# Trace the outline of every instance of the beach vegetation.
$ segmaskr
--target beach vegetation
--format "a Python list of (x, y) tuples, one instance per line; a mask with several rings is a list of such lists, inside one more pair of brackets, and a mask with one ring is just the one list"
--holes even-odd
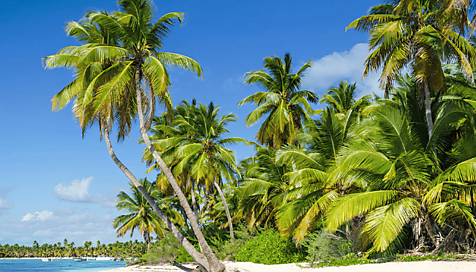
[(151, 243), (151, 249), (147, 251), (147, 253), (143, 255), (139, 258), (139, 263), (152, 264), (156, 264), (161, 263), (161, 264), (174, 262), (181, 253), (181, 247), (179, 242), (172, 234), (167, 234), (156, 241)]
[(353, 252), (353, 246), (352, 242), (347, 240), (343, 237), (339, 236), (335, 234), (331, 234), (325, 231), (321, 230), (322, 231), (311, 233), (301, 244), (306, 250), (307, 256), (307, 260), (311, 265), (311, 266), (315, 263), (322, 263), (331, 262), (336, 259), (340, 259), (350, 254), (356, 252)]
[(303, 249), (298, 249), (292, 241), (288, 238), (282, 238), (275, 229), (271, 228), (259, 234), (254, 238), (247, 242), (240, 250), (236, 256), (235, 261), (259, 263), (271, 265), (273, 264), (296, 263), (305, 260), (305, 253)]

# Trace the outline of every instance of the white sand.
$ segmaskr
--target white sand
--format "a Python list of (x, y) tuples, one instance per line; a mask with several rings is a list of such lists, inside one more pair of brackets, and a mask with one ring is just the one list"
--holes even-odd
[[(225, 262), (228, 271), (255, 272), (409, 272), (413, 271), (420, 272), (476, 272), (476, 262), (462, 261), (463, 262), (429, 261), (422, 262), (395, 262), (379, 264), (371, 264), (340, 267), (312, 268), (301, 268), (294, 264), (272, 265), (265, 265), (246, 262)], [(189, 271), (194, 266), (187, 266), (188, 270), (182, 270), (173, 266), (146, 266), (144, 267), (132, 266), (113, 270), (101, 271), (102, 272), (168, 272)]]

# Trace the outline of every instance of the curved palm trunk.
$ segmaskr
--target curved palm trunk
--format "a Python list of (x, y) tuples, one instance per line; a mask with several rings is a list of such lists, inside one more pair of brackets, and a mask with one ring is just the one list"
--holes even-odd
[(216, 181), (213, 181), (213, 183), (217, 190), (220, 196), (224, 206), (228, 221), (229, 225), (230, 237), (230, 241), (233, 245), (234, 243), (234, 236), (232, 220), (227, 203), (223, 193), (220, 187)]
[(153, 156), (159, 167), (166, 177), (177, 195), (181, 205), (184, 209), (191, 226), (205, 257), (208, 261), (209, 266), (207, 270), (211, 272), (221, 272), (225, 270), (225, 265), (221, 263), (212, 251), (205, 239), (199, 225), (194, 219), (195, 218), (192, 210), (185, 196), (171, 171), (159, 155), (151, 143), (146, 131), (143, 111), (142, 110), (142, 95), (140, 83), (140, 64), (137, 65), (135, 74), (136, 94), (138, 115), (140, 124), (140, 129), (144, 142)]
[(201, 267), (207, 268), (209, 267), (207, 259), (199, 252), (192, 245), (186, 238), (167, 217), (165, 213), (159, 208), (153, 199), (141, 185), (136, 178), (128, 168), (118, 159), (113, 150), (109, 136), (109, 130), (105, 127), (104, 135), (107, 147), (110, 155), (113, 160), (120, 169), (129, 179), (136, 187), (146, 199), (153, 209), (171, 232), (175, 236), (179, 242), (187, 251)]

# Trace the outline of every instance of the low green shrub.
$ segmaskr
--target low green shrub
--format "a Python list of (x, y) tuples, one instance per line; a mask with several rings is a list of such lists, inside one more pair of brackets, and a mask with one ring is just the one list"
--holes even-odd
[(176, 238), (173, 235), (169, 234), (163, 238), (157, 241), (152, 243), (149, 252), (141, 256), (139, 260), (142, 263), (152, 264), (163, 263), (170, 263), (174, 261), (179, 255), (179, 250), (181, 246)]
[[(178, 255), (176, 259), (175, 258), (175, 262), (179, 263), (194, 262), (194, 260), (190, 255), (185, 249), (183, 246), (180, 246), (180, 247), (178, 251)], [(199, 245), (194, 245), (195, 248), (200, 252), (201, 252)]]
[(339, 236), (325, 232), (326, 231), (322, 231), (317, 233), (312, 233), (301, 243), (307, 250), (307, 261), (312, 264), (316, 262), (330, 262), (348, 255), (352, 252), (352, 242), (349, 241)]
[(253, 229), (251, 230), (245, 227), (237, 226), (234, 231), (235, 240), (232, 244), (230, 240), (228, 235), (224, 240), (219, 237), (215, 237), (211, 238), (212, 242), (214, 246), (212, 248), (218, 259), (232, 261), (236, 260), (236, 256), (239, 252), (245, 245), (249, 241), (254, 238), (257, 234), (257, 230)]
[(305, 253), (303, 249), (297, 249), (291, 239), (281, 238), (276, 230), (272, 229), (269, 229), (249, 241), (241, 248), (236, 256), (236, 261), (245, 262), (249, 262), (267, 264), (278, 264), (299, 262), (305, 260)]
[(395, 261), (409, 262), (422, 261), (432, 260), (441, 259), (458, 259), (463, 257), (452, 254), (451, 253), (446, 255), (441, 252), (438, 252), (436, 256), (431, 254), (423, 256), (407, 255), (397, 255), (395, 259)]
[(314, 267), (319, 267), (317, 268), (326, 267), (337, 267), (342, 266), (359, 265), (364, 264), (375, 263), (375, 262), (369, 259), (365, 258), (360, 258), (355, 254), (351, 253), (341, 258), (336, 258), (329, 260), (326, 262), (321, 262), (317, 263)]

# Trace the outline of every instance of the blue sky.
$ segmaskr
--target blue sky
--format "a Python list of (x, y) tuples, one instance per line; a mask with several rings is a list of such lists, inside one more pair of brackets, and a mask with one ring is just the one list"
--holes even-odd
[[(66, 36), (64, 29), (67, 22), (80, 19), (86, 12), (101, 9), (108, 11), (118, 10), (114, 0), (45, 1), (9, 1), (3, 4), (3, 12), (0, 21), (3, 39), (0, 45), (4, 65), (0, 66), (0, 244), (13, 243), (31, 245), (34, 239), (41, 244), (61, 241), (65, 238), (78, 244), (90, 239), (108, 243), (117, 240), (111, 220), (119, 214), (114, 207), (115, 194), (128, 188), (128, 180), (110, 159), (103, 141), (99, 141), (98, 127), (89, 128), (84, 138), (69, 106), (59, 112), (51, 112), (50, 98), (72, 80), (72, 71), (64, 69), (48, 70), (43, 69), (41, 58), (56, 52), (63, 47), (76, 44), (75, 40)], [(294, 67), (298, 67), (313, 58), (312, 66), (303, 80), (303, 89), (313, 90), (320, 95), (341, 80), (357, 81), (359, 94), (380, 93), (377, 74), (372, 74), (362, 82), (363, 62), (367, 55), (367, 35), (352, 30), (345, 32), (345, 27), (355, 19), (365, 14), (370, 7), (383, 2), (376, 0), (348, 1), (281, 1), (208, 1), (180, 0), (176, 1), (155, 1), (157, 17), (171, 11), (182, 11), (188, 15), (182, 27), (175, 27), (165, 41), (163, 50), (187, 55), (199, 62), (204, 70), (204, 80), (188, 72), (173, 68), (169, 69), (173, 86), (171, 93), (174, 104), (195, 98), (202, 103), (213, 102), (221, 107), (222, 114), (232, 112), (239, 116), (239, 121), (229, 126), (232, 135), (253, 141), (258, 125), (245, 129), (244, 118), (255, 107), (251, 105), (237, 107), (237, 102), (260, 89), (256, 86), (243, 84), (243, 76), (247, 71), (262, 69), (263, 59), (268, 56), (276, 55), (282, 58), (287, 51), (292, 54)], [(154, 177), (156, 173), (145, 174), (146, 166), (141, 161), (141, 153), (144, 147), (137, 144), (139, 135), (137, 124), (127, 141), (114, 144), (118, 157), (139, 177)], [(252, 155), (252, 150), (242, 145), (235, 148), (238, 160)]]

